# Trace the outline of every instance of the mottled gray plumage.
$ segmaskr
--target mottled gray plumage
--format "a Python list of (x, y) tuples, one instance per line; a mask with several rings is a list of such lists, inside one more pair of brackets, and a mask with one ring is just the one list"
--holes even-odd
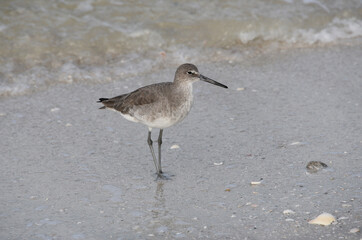
[[(148, 143), (152, 153), (158, 175), (162, 174), (161, 163), (161, 153), (162, 135), (163, 129), (171, 126), (179, 122), (185, 118), (190, 110), (192, 105), (193, 96), (192, 95), (192, 83), (199, 80), (205, 81), (225, 88), (228, 87), (202, 75), (198, 71), (197, 67), (195, 65), (186, 63), (178, 67), (173, 82), (166, 82), (149, 85), (138, 89), (130, 93), (121, 95), (111, 98), (100, 98), (99, 100), (104, 106), (100, 109), (108, 108), (117, 111), (128, 120), (135, 122), (139, 122), (149, 127)], [(152, 145), (151, 134), (152, 128), (160, 128), (160, 133), (158, 141), (159, 147), (159, 158), (157, 163)]]

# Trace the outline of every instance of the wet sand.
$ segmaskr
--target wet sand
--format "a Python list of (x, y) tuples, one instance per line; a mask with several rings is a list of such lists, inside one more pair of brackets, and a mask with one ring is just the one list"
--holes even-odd
[[(362, 46), (305, 49), (276, 53), (246, 61), (242, 65), (223, 62), (207, 64), (196, 64), (202, 73), (229, 86), (227, 90), (202, 82), (194, 83), (194, 106), (189, 115), (183, 122), (164, 131), (163, 152), (163, 170), (172, 176), (171, 180), (156, 180), (154, 165), (147, 144), (147, 127), (126, 121), (115, 112), (99, 110), (96, 101), (99, 97), (111, 97), (151, 83), (172, 80), (176, 68), (108, 84), (98, 85), (59, 85), (32, 95), (2, 99), (0, 103), (1, 139), (1, 210), (0, 239), (247, 239), (361, 239), (361, 233), (350, 233), (351, 228), (361, 228), (362, 110)], [(326, 211), (337, 217), (337, 222), (329, 226), (309, 225), (308, 221)], [(315, 173), (307, 173), (306, 167), (309, 161), (321, 161), (329, 167)], [(250, 185), (251, 181), (261, 181), (261, 185)], [(283, 214), (283, 210), (293, 210), (293, 214)], [(158, 131), (154, 131), (153, 138), (157, 139)], [(179, 149), (169, 149), (177, 143)]]

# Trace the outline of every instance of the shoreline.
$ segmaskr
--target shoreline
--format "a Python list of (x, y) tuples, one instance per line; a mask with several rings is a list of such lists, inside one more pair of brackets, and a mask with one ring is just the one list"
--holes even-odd
[[(222, 48), (180, 49), (180, 53), (170, 52), (154, 52), (145, 56), (139, 55), (137, 58), (140, 62), (133, 57), (131, 62), (124, 61), (118, 62), (115, 60), (104, 64), (98, 63), (86, 64), (74, 63), (73, 61), (65, 62), (62, 65), (56, 64), (57, 67), (52, 68), (46, 64), (43, 66), (28, 69), (21, 73), (16, 71), (12, 74), (3, 74), (4, 82), (0, 89), (0, 99), (5, 99), (20, 96), (31, 95), (42, 91), (46, 91), (50, 88), (58, 86), (86, 84), (84, 85), (104, 85), (124, 80), (126, 83), (131, 79), (142, 79), (146, 76), (154, 75), (158, 72), (176, 68), (181, 64), (185, 62), (197, 63), (197, 65), (214, 65), (218, 63), (232, 66), (235, 65), (247, 65), (251, 63), (260, 61), (261, 59), (279, 55), (284, 56), (305, 51), (327, 51), (330, 49), (346, 49), (360, 46), (362, 42), (362, 38), (355, 38), (342, 41), (337, 41), (333, 43), (315, 43), (311, 45), (278, 43), (273, 41), (260, 43), (257, 41), (249, 45), (242, 45), (238, 47), (230, 48)], [(193, 50), (202, 53), (196, 56)], [(118, 58), (128, 58), (121, 54)], [(185, 50), (185, 56), (181, 53)]]

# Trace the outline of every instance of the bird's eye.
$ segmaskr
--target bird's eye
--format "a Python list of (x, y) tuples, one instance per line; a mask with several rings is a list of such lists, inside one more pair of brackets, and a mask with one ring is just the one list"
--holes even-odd
[(187, 74), (193, 74), (193, 72), (189, 71), (188, 70)]

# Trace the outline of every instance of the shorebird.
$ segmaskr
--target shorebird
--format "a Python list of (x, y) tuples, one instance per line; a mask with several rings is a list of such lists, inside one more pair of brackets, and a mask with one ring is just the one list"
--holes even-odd
[[(142, 87), (132, 92), (111, 98), (100, 98), (98, 102), (101, 102), (104, 106), (99, 109), (109, 109), (117, 111), (126, 119), (130, 121), (145, 124), (148, 128), (148, 135), (147, 142), (151, 152), (158, 176), (162, 176), (161, 159), (161, 149), (163, 130), (183, 120), (188, 114), (191, 108), (193, 99), (192, 90), (192, 84), (199, 80), (207, 82), (227, 89), (228, 87), (218, 82), (200, 74), (196, 66), (186, 62), (177, 68), (173, 82), (166, 82), (158, 83)], [(158, 162), (153, 148), (153, 142), (151, 138), (151, 132), (153, 128), (159, 128), (158, 147)]]

